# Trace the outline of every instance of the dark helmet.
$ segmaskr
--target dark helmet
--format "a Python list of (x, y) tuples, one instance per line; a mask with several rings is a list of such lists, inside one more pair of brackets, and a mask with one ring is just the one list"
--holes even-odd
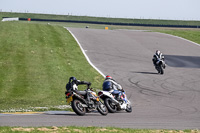
[(72, 81), (76, 82), (78, 80), (74, 77), (70, 77), (69, 80), (69, 82), (74, 82)]
[(105, 79), (112, 79), (112, 77), (108, 75), (107, 75)]
[(66, 85), (66, 87), (67, 91), (71, 91), (73, 89), (73, 85), (76, 84), (77, 84), (77, 79), (75, 77), (71, 77), (70, 76), (69, 81)]

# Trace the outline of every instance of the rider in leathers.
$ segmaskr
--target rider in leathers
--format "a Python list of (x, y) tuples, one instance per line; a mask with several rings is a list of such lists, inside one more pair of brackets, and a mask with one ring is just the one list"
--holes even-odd
[(75, 77), (70, 77), (69, 80), (68, 84), (66, 86), (67, 89), (72, 89), (74, 91), (78, 91), (78, 85), (85, 85), (83, 84), (88, 85), (88, 87), (92, 84), (90, 82), (77, 80)]
[[(69, 81), (66, 86), (67, 91), (73, 91), (79, 94), (83, 94), (86, 92), (84, 91), (79, 91), (78, 89), (78, 85), (87, 85), (88, 87), (89, 88), (91, 84), (90, 82), (77, 80), (75, 77), (71, 77), (70, 76)], [(90, 104), (90, 100), (88, 96), (87, 99)]]
[(163, 60), (164, 62), (164, 57), (162, 53), (158, 50), (155, 51), (157, 52), (153, 55), (153, 59), (152, 60), (155, 67), (156, 67), (157, 63), (159, 60)]
[(116, 82), (111, 76), (106, 76), (106, 77), (103, 83), (103, 91), (108, 91), (113, 94), (116, 95), (116, 99), (119, 100), (121, 96), (123, 90), (121, 85)]

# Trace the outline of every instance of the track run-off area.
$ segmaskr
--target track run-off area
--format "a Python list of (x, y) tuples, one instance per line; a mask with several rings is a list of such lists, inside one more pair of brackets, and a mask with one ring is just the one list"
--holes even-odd
[[(109, 113), (107, 116), (103, 116), (98, 113), (90, 113), (83, 116), (78, 116), (72, 112), (47, 113), (20, 115), (0, 115), (0, 126), (72, 126), (95, 126), (106, 127), (110, 126), (114, 127), (152, 129), (200, 129), (200, 50), (200, 46), (192, 42), (180, 38), (165, 34), (145, 31), (123, 30), (107, 30), (75, 28), (69, 28), (68, 30), (75, 36), (78, 41), (91, 62), (96, 68), (105, 75), (111, 75), (117, 82), (121, 84), (133, 106), (133, 113), (128, 113), (123, 111), (113, 114)], [(164, 75), (157, 74), (152, 62), (152, 57), (156, 50), (160, 50), (164, 55), (167, 66)]]

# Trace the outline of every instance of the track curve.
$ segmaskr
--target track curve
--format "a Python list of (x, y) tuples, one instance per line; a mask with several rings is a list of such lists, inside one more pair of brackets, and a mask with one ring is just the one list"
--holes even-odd
[[(139, 31), (111, 30), (78, 29), (74, 28), (69, 29), (78, 39), (86, 53), (97, 68), (98, 68), (106, 75), (110, 75), (123, 85), (124, 89), (127, 90), (129, 99), (134, 103), (133, 113), (129, 114), (130, 116), (135, 117), (144, 118), (143, 123), (149, 122), (152, 124), (152, 128), (156, 128), (158, 124), (153, 124), (159, 121), (159, 125), (163, 124), (163, 128), (173, 128), (171, 127), (166, 127), (164, 123), (170, 123), (179, 128), (189, 128), (195, 125), (197, 126), (193, 128), (200, 128), (200, 104), (197, 102), (200, 101), (200, 46), (196, 45), (191, 42), (170, 35), (152, 32)], [(162, 51), (166, 58), (167, 67), (164, 75), (158, 75), (154, 68), (151, 60), (154, 53), (158, 49)], [(133, 122), (135, 121), (133, 117)]]
[[(99, 114), (91, 114), (81, 117), (74, 114), (50, 115), (36, 115), (20, 117), (21, 122), (11, 124), (14, 126), (27, 126), (66, 126), (70, 125), (83, 126), (113, 126), (127, 128), (140, 128), (163, 129), (199, 129), (200, 127), (200, 77), (200, 64), (198, 63), (200, 56), (200, 46), (192, 44), (191, 42), (175, 37), (160, 33), (140, 31), (110, 30), (82, 29), (78, 28), (68, 28), (75, 35), (93, 64), (102, 72), (106, 75), (110, 75), (120, 83), (126, 91), (129, 99), (134, 105), (132, 113), (128, 113), (122, 112), (114, 114), (108, 114), (106, 117)], [(167, 67), (164, 75), (158, 75), (154, 68), (151, 60), (154, 53), (157, 49), (161, 50), (166, 56)], [(0, 125), (9, 125), (9, 120), (15, 120), (20, 116), (0, 116), (4, 123), (0, 121)], [(28, 117), (31, 117), (32, 122), (28, 122)]]

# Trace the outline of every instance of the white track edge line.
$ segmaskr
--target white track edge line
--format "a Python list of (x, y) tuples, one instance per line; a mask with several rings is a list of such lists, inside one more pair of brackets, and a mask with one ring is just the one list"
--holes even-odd
[(63, 28), (67, 29), (76, 41), (81, 49), (82, 52), (90, 65), (99, 73), (104, 77), (106, 76), (92, 63), (87, 55), (81, 45), (77, 38), (75, 36), (68, 28), (65, 27)]
[(190, 40), (186, 39), (182, 37), (177, 36), (165, 33), (157, 32), (158, 33), (162, 34), (173, 37), (184, 40), (188, 42), (192, 43), (198, 46), (200, 46), (200, 44), (197, 43)]
[[(67, 29), (74, 38), (78, 44), (81, 49), (82, 52), (90, 65), (98, 72), (104, 77), (106, 76), (95, 66), (94, 65), (90, 60), (88, 56), (86, 54), (80, 43), (73, 33), (66, 27), (63, 28)], [(200, 44), (194, 42), (184, 38), (177, 36), (165, 33), (157, 32), (158, 33), (166, 35), (177, 38), (187, 41), (194, 44), (198, 46), (200, 46)]]

